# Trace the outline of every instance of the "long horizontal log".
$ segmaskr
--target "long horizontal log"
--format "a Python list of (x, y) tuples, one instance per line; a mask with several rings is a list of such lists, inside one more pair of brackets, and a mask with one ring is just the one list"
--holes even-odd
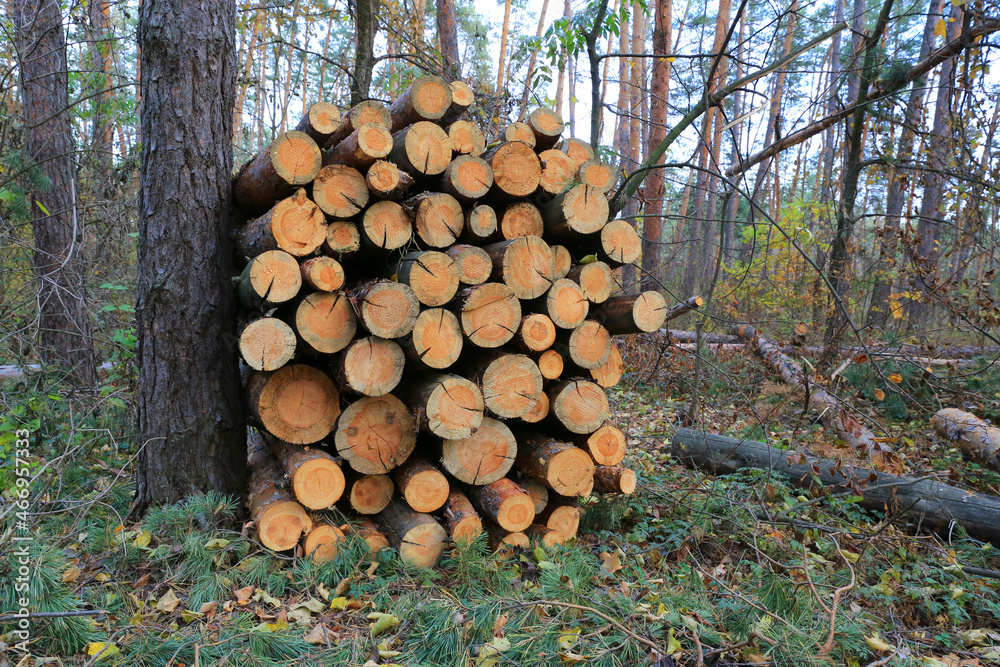
[(971, 413), (949, 408), (938, 411), (931, 419), (931, 424), (936, 434), (956, 444), (966, 457), (984, 466), (1000, 472), (1000, 429), (980, 419)]
[(860, 506), (882, 512), (888, 507), (890, 516), (898, 515), (923, 526), (946, 529), (954, 522), (963, 527), (974, 537), (1000, 545), (1000, 498), (965, 490), (931, 479), (912, 478), (885, 473), (844, 467), (837, 461), (805, 456), (805, 462), (790, 463), (790, 452), (773, 448), (763, 443), (733, 438), (682, 428), (677, 430), (671, 441), (671, 452), (686, 464), (720, 474), (731, 473), (743, 468), (768, 469), (788, 475), (792, 484), (805, 488), (841, 488), (861, 497)]

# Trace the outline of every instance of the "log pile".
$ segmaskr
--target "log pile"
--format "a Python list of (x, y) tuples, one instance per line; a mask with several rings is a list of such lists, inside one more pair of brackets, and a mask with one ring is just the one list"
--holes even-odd
[(657, 331), (671, 312), (658, 292), (613, 296), (613, 269), (638, 261), (641, 242), (629, 222), (609, 219), (608, 193), (614, 173), (583, 142), (562, 137), (563, 119), (545, 107), (503, 130), (492, 144), (477, 125), (460, 117), (474, 100), (467, 84), (421, 76), (390, 107), (367, 100), (341, 116), (333, 105), (316, 103), (293, 131), (282, 134), (238, 172), (233, 193), (246, 221), (235, 235), (244, 270), (234, 283), (244, 309), (239, 336), (251, 433), (249, 506), (262, 544), (277, 551), (295, 548), (319, 558), (333, 558), (342, 529), (319, 520), (316, 511), (337, 506), (355, 518), (353, 529), (375, 549), (391, 544), (411, 566), (433, 566), (449, 539), (459, 543), (485, 532), (500, 554), (531, 543), (558, 544), (574, 537), (581, 521), (577, 498), (595, 493), (629, 494), (636, 488), (636, 474), (620, 465), (625, 455), (625, 436), (610, 421), (606, 389), (619, 381), (623, 364), (612, 335)]

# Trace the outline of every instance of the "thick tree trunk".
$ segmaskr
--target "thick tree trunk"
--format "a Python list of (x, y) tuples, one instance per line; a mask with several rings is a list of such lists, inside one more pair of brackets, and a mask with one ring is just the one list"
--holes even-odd
[(352, 75), (350, 79), (351, 105), (353, 106), (368, 98), (374, 66), (373, 46), (377, 29), (378, 0), (356, 0), (354, 4), (356, 13), (355, 19), (356, 29), (356, 48)]
[(90, 386), (97, 380), (90, 321), (86, 306), (83, 220), (77, 216), (73, 137), (68, 108), (67, 52), (60, 5), (54, 0), (17, 0), (9, 3), (8, 10), (13, 24), (20, 69), (24, 123), (28, 129), (25, 151), (48, 181), (47, 187), (30, 187), (29, 199), (34, 237), (34, 264), (39, 287), (38, 299), (40, 340), (37, 350), (42, 362), (65, 365), (79, 383)]
[[(665, 180), (662, 169), (652, 169), (646, 178), (646, 207), (642, 235), (642, 266), (643, 272), (641, 287), (643, 291), (656, 289), (663, 277), (660, 270), (663, 221), (661, 215), (664, 206)], [(650, 96), (650, 124), (645, 151), (647, 155), (665, 139), (670, 85), (671, 61), (665, 58), (657, 58), (653, 60)], [(653, 53), (668, 54), (671, 42), (673, 0), (657, 0), (652, 45)], [(663, 163), (662, 157), (657, 164)]]
[(146, 0), (140, 9), (139, 34), (142, 70), (140, 220), (138, 295), (139, 415), (137, 489), (132, 516), (139, 516), (149, 505), (173, 502), (200, 490), (240, 496), (246, 491), (246, 429), (234, 343), (235, 297), (228, 279), (233, 275), (232, 210), (232, 115), (235, 81), (235, 3), (231, 0), (211, 0), (198, 4), (165, 0)]
[(454, 0), (436, 0), (437, 11), (436, 16), (438, 35), (440, 49), (444, 62), (445, 78), (450, 81), (461, 79), (461, 62), (459, 53), (457, 23)]

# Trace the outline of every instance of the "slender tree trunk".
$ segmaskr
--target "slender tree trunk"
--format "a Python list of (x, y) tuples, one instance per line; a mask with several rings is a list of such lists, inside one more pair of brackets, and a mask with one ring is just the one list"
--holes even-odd
[(235, 346), (235, 296), (229, 281), (234, 274), (232, 231), (232, 129), (236, 71), (235, 54), (235, 0), (205, 0), (195, 4), (180, 0), (143, 0), (137, 37), (142, 48), (143, 102), (141, 110), (141, 178), (138, 208), (140, 219), (138, 302), (139, 415), (137, 489), (131, 516), (138, 517), (151, 505), (173, 502), (202, 490), (240, 496), (246, 491), (246, 430)]
[[(883, 328), (890, 313), (889, 300), (892, 287), (892, 277), (890, 271), (897, 261), (897, 238), (900, 227), (900, 218), (906, 196), (909, 169), (905, 166), (901, 168), (889, 167), (885, 218), (881, 238), (879, 257), (872, 272), (875, 279), (868, 319), (869, 325)], [(904, 112), (903, 122), (894, 163), (904, 165), (911, 161), (918, 127), (923, 117), (926, 79), (922, 77), (913, 82)], [(935, 39), (934, 30), (942, 0), (930, 0), (918, 61), (925, 59), (933, 47)]]
[[(522, 95), (518, 117), (518, 121), (523, 121), (526, 114), (531, 91), (535, 65), (540, 47), (530, 49), (530, 54), (524, 90)], [(543, 0), (535, 35), (535, 42), (540, 45), (544, 27), (544, 21), (547, 10), (549, 0)]]
[(34, 265), (38, 283), (39, 358), (44, 362), (66, 365), (80, 384), (94, 385), (96, 378), (91, 322), (86, 307), (83, 221), (77, 216), (73, 137), (68, 107), (67, 51), (61, 11), (57, 0), (12, 0), (8, 5), (9, 16), (14, 29), (22, 93), (22, 111), (27, 136), (24, 150), (48, 182), (44, 188), (30, 183), (29, 199), (34, 237)]
[[(645, 178), (646, 206), (642, 237), (642, 266), (643, 270), (642, 291), (656, 289), (663, 277), (660, 268), (662, 260), (661, 246), (663, 230), (663, 212), (665, 189), (664, 169), (656, 168)], [(665, 58), (657, 58), (653, 61), (650, 97), (650, 124), (645, 151), (648, 155), (665, 137), (670, 85), (671, 61)], [(654, 53), (667, 53), (671, 45), (672, 13), (673, 5), (672, 0), (658, 0), (656, 6), (652, 48)], [(662, 157), (658, 164), (664, 164)]]
[(504, 17), (502, 25), (499, 59), (497, 73), (497, 79), (496, 92), (499, 98), (502, 94), (505, 81), (505, 74), (506, 56), (511, 5), (511, 0), (505, 0), (504, 11)]
[[(702, 257), (702, 285), (706, 286), (711, 282), (716, 263), (715, 259), (718, 246), (714, 241), (716, 237), (716, 228), (720, 229), (719, 239), (722, 243), (722, 226), (717, 223), (718, 191), (718, 173), (721, 169), (720, 157), (724, 119), (722, 109), (714, 108), (710, 112), (713, 122), (709, 158), (711, 173), (708, 178), (705, 213), (703, 227), (705, 238)], [(730, 25), (731, 0), (720, 0), (716, 26), (716, 36), (715, 53), (720, 52), (724, 47), (724, 41)], [(710, 93), (725, 85), (728, 75), (729, 57), (722, 57), (714, 77), (709, 86)]]
[(290, 36), (287, 49), (287, 62), (284, 83), (282, 87), (282, 101), (281, 106), (279, 132), (284, 133), (286, 129), (287, 117), (291, 94), (292, 84), (293, 64), (295, 60), (297, 32), (298, 26), (299, 4), (299, 0), (295, 0), (292, 7)]
[[(634, 170), (642, 160), (642, 145), (641, 136), (642, 112), (641, 108), (643, 91), (647, 89), (645, 81), (644, 57), (631, 58), (629, 80), (630, 92), (629, 111), (631, 115), (629, 119), (628, 161), (628, 171)], [(631, 53), (644, 54), (646, 50), (646, 29), (644, 12), (639, 7), (635, 7), (633, 13), (631, 39)], [(634, 263), (623, 267), (623, 288), (626, 293), (634, 292), (637, 288), (637, 271)], [(640, 200), (644, 198), (636, 198), (632, 215), (638, 214)], [(633, 218), (629, 223), (634, 227), (638, 227), (638, 221)]]
[[(953, 77), (955, 58), (949, 58), (941, 66), (933, 123), (927, 142), (926, 161), (931, 170), (924, 172), (921, 202), (918, 214), (916, 254), (911, 258), (915, 274), (914, 289), (926, 294), (936, 289), (938, 252), (937, 235), (944, 215), (943, 202), (945, 179), (943, 172), (951, 167), (952, 161), (950, 157)], [(910, 303), (910, 325), (926, 325), (929, 309), (923, 297)], [(946, 41), (957, 39), (962, 27), (963, 8), (952, 5), (951, 18), (955, 20), (948, 25)]]
[(113, 152), (112, 129), (109, 106), (111, 101), (110, 80), (111, 61), (110, 10), (107, 0), (93, 0), (88, 6), (88, 16), (90, 39), (91, 79), (90, 94), (94, 96), (91, 101), (92, 117), (92, 133), (90, 161), (95, 182), (99, 189), (97, 194), (102, 200), (106, 194)]
[(350, 88), (351, 92), (350, 103), (352, 107), (363, 100), (368, 99), (374, 65), (374, 56), (373, 52), (374, 40), (377, 28), (378, 0), (356, 0), (356, 46), (354, 64)]
[(459, 52), (457, 22), (454, 0), (436, 0), (436, 20), (441, 53), (444, 60), (445, 75), (448, 80), (461, 79), (461, 62)]

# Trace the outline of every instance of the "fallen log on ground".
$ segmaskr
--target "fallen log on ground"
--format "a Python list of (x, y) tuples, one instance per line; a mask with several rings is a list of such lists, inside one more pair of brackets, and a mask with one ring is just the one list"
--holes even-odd
[(995, 427), (970, 413), (951, 408), (938, 411), (931, 419), (931, 424), (936, 434), (954, 443), (966, 457), (986, 467), (1000, 472), (1000, 428)]
[(962, 526), (972, 536), (1000, 547), (1000, 498), (965, 490), (935, 480), (905, 477), (863, 469), (844, 467), (837, 461), (801, 455), (805, 462), (791, 463), (796, 453), (774, 448), (759, 442), (738, 439), (682, 428), (676, 431), (671, 441), (671, 452), (685, 464), (707, 470), (715, 474), (728, 474), (743, 468), (769, 469), (787, 475), (794, 485), (805, 488), (828, 489), (835, 492), (839, 488), (863, 498), (859, 503), (864, 508), (884, 512), (915, 522), (918, 527), (929, 526), (938, 529), (948, 529), (952, 522)]
[(736, 327), (735, 333), (742, 339), (788, 384), (801, 389), (808, 398), (808, 411), (818, 413), (824, 425), (835, 432), (838, 437), (846, 442), (857, 452), (870, 455), (876, 452), (887, 452), (887, 447), (836, 398), (821, 387), (809, 381), (797, 364), (787, 356), (781, 353), (774, 342), (761, 335), (750, 325)]
[[(950, 366), (961, 368), (976, 364), (974, 360), (964, 359), (917, 357), (883, 354), (873, 351), (871, 356), (883, 361), (895, 358), (907, 362), (923, 366)], [(703, 341), (702, 352), (712, 352), (744, 350), (746, 346), (742, 343), (718, 343)], [(803, 354), (811, 356), (819, 356), (824, 348), (811, 347), (781, 346), (777, 349), (784, 354)], [(686, 351), (697, 351), (697, 343), (691, 342), (689, 343), (671, 343), (670, 348)]]

